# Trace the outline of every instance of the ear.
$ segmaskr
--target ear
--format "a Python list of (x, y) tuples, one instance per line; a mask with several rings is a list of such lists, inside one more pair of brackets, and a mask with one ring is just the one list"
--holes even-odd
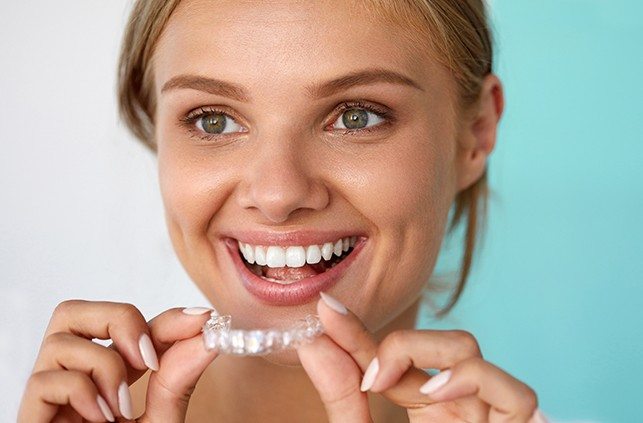
[(504, 108), (504, 98), (502, 84), (496, 75), (488, 74), (483, 81), (479, 101), (467, 115), (472, 117), (467, 121), (461, 129), (457, 145), (456, 168), (457, 174), (457, 192), (464, 190), (481, 178), (486, 168), (487, 159), (496, 144), (497, 127)]

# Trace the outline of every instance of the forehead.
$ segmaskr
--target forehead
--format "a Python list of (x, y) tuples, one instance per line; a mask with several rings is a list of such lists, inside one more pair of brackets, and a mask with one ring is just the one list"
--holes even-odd
[(184, 0), (177, 7), (170, 18), (156, 46), (154, 65), (155, 86), (157, 90), (166, 81), (178, 74), (214, 75), (238, 81), (250, 87), (270, 84), (274, 87), (292, 88), (300, 83), (302, 87), (312, 81), (327, 79), (338, 74), (368, 68), (386, 68), (400, 72), (417, 81), (433, 80), (437, 84), (450, 84), (445, 71), (431, 56), (428, 45), (418, 45), (417, 37), (402, 25), (381, 18), (367, 1), (325, 0), (288, 1)]

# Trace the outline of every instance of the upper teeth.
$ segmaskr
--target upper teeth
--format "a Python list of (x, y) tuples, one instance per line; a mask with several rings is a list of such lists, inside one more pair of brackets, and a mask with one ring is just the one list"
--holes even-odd
[(320, 262), (322, 258), (325, 260), (330, 260), (334, 254), (339, 257), (350, 248), (354, 246), (356, 241), (356, 236), (341, 238), (335, 242), (329, 242), (319, 245), (282, 247), (280, 246), (254, 246), (246, 243), (238, 242), (240, 251), (246, 260), (251, 264), (255, 263), (262, 266), (266, 265), (271, 268), (288, 266), (289, 267), (303, 267), (306, 263), (315, 264)]

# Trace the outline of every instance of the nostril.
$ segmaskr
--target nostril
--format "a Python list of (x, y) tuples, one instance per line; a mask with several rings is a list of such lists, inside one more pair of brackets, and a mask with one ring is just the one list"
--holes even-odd
[(309, 171), (307, 166), (285, 163), (277, 157), (265, 157), (257, 168), (253, 168), (253, 163), (248, 164), (250, 171), (244, 181), (239, 187), (238, 204), (246, 211), (258, 212), (270, 223), (283, 223), (303, 212), (318, 211), (325, 209), (330, 201), (330, 194), (327, 186)]

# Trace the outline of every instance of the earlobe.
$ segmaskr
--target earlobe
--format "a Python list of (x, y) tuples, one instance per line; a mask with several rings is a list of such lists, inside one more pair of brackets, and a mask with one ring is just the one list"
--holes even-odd
[(504, 108), (504, 99), (502, 85), (497, 76), (491, 74), (486, 76), (482, 84), (480, 99), (473, 114), (474, 118), (469, 123), (467, 127), (463, 128), (456, 158), (457, 166), (457, 188), (458, 192), (469, 187), (482, 177), (486, 168), (487, 160), (495, 146), (497, 134), (497, 127)]

